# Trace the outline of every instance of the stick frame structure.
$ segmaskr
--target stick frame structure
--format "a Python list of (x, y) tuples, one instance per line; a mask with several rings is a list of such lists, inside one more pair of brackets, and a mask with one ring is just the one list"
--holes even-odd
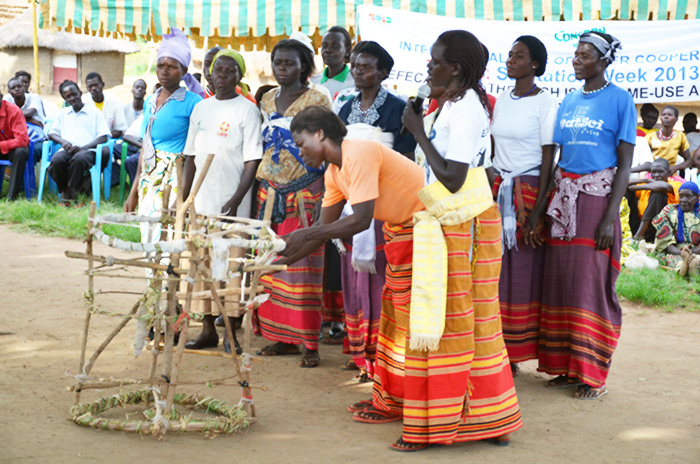
[[(66, 251), (67, 258), (87, 260), (88, 288), (84, 295), (86, 310), (80, 348), (77, 383), (66, 388), (76, 394), (70, 417), (76, 424), (107, 430), (148, 433), (161, 441), (167, 432), (233, 433), (242, 430), (255, 421), (256, 413), (252, 390), (259, 387), (251, 384), (252, 361), (250, 344), (252, 328), (251, 313), (266, 298), (259, 283), (261, 274), (287, 268), (272, 263), (276, 252), (284, 248), (284, 242), (269, 229), (273, 201), (267, 202), (263, 221), (232, 217), (224, 218), (198, 215), (194, 207), (194, 199), (211, 165), (214, 155), (209, 155), (197, 181), (186, 200), (178, 191), (174, 221), (165, 209), (159, 221), (161, 228), (160, 241), (145, 260), (142, 255), (129, 258), (95, 255), (93, 248), (95, 240), (123, 250), (135, 249), (121, 241), (105, 237), (100, 225), (112, 221), (129, 223), (129, 214), (96, 218), (94, 201), (90, 207), (85, 253)], [(207, 352), (201, 354), (223, 358), (232, 365), (231, 375), (223, 379), (187, 380), (182, 361), (185, 354), (200, 354), (185, 347), (190, 319), (200, 320), (203, 314), (193, 312), (194, 301), (208, 300), (225, 316), (233, 311), (243, 315), (244, 334), (241, 355)], [(138, 379), (120, 379), (109, 376), (97, 377), (90, 374), (99, 357), (132, 319), (136, 319), (135, 355), (146, 345), (145, 335), (150, 327), (154, 329), (154, 340), (147, 345), (152, 354), (148, 375)], [(110, 291), (95, 291), (97, 278), (129, 278), (128, 271), (132, 271), (136, 285), (143, 285), (145, 269), (149, 275), (143, 292), (130, 310), (111, 313), (97, 306), (96, 296)], [(224, 401), (178, 391), (180, 387), (198, 385), (210, 387), (214, 385), (241, 389), (240, 401), (234, 406)], [(121, 320), (90, 356), (88, 350), (92, 315), (118, 316)], [(100, 418), (100, 414), (111, 408), (146, 403), (145, 420)], [(119, 388), (119, 393), (81, 404), (81, 392), (85, 390)], [(218, 415), (214, 418), (196, 419), (175, 409), (175, 405)], [(234, 276), (241, 278), (242, 285), (223, 289), (220, 283)], [(235, 340), (229, 317), (224, 317), (225, 329), (229, 340)], [(243, 258), (229, 259), (228, 250), (243, 248)], [(177, 251), (181, 251), (183, 240), (187, 251), (167, 253), (162, 249), (173, 249), (169, 244), (177, 244)], [(163, 204), (167, 207), (171, 191), (166, 187)], [(203, 285), (204, 291), (194, 291), (197, 281)], [(99, 272), (95, 272), (95, 263), (100, 263)], [(269, 195), (274, 199), (274, 191), (270, 189)], [(136, 223), (140, 217), (131, 215)], [(216, 241), (218, 252), (212, 250)], [(181, 162), (175, 167), (181, 172)], [(221, 253), (222, 245), (228, 252)], [(124, 390), (136, 387), (140, 390)]]

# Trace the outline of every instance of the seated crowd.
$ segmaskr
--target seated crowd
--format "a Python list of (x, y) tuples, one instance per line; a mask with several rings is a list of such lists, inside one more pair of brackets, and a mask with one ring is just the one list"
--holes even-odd
[[(700, 262), (691, 251), (700, 246), (700, 238), (691, 231), (700, 223), (691, 197), (697, 196), (697, 169), (700, 165), (700, 133), (697, 128), (697, 115), (689, 111), (682, 120), (684, 131), (675, 131), (674, 126), (678, 123), (679, 111), (673, 106), (665, 106), (661, 112), (652, 104), (643, 104), (640, 111), (642, 125), (636, 128), (642, 142), (636, 147), (646, 149), (645, 153), (635, 157), (636, 164), (632, 167), (626, 197), (629, 207), (629, 225), (635, 240), (653, 243), (662, 263), (678, 271), (681, 275), (699, 273)], [(683, 196), (688, 197), (684, 203), (680, 201)], [(661, 127), (656, 126), (660, 117)], [(688, 213), (687, 222), (682, 219)], [(682, 226), (679, 232), (678, 223)]]
[[(621, 203), (630, 204), (630, 226), (637, 239), (653, 242), (666, 264), (688, 274), (700, 269), (700, 203), (695, 168), (700, 167), (700, 138), (694, 113), (683, 117), (684, 132), (674, 130), (680, 114), (674, 106), (642, 105), (640, 128), (631, 94), (606, 80), (606, 69), (614, 60), (621, 43), (607, 33), (582, 33), (572, 61), (582, 88), (567, 94), (561, 103), (536, 80), (546, 72), (547, 50), (539, 39), (528, 35), (515, 38), (506, 64), (513, 86), (496, 97), (487, 94), (481, 82), (489, 56), (485, 46), (469, 31), (444, 31), (431, 47), (428, 69), (429, 109), (424, 115), (384, 83), (395, 64), (389, 52), (376, 41), (353, 42), (345, 28), (331, 27), (322, 38), (323, 71), (316, 73), (312, 40), (299, 32), (275, 44), (270, 56), (276, 86), (264, 86), (254, 94), (244, 82), (247, 67), (241, 53), (214, 47), (204, 56), (204, 87), (188, 72), (191, 50), (187, 37), (178, 29), (164, 36), (157, 55), (157, 87), (148, 97), (145, 81), (134, 81), (132, 102), (124, 105), (104, 93), (100, 74), (88, 73), (84, 96), (76, 82), (64, 81), (59, 89), (66, 104), (47, 131), (48, 140), (61, 145), (48, 168), (66, 205), (91, 188), (87, 172), (96, 162), (96, 147), (109, 139), (121, 139), (101, 153), (103, 167), (110, 156), (125, 161), (132, 187), (123, 210), (159, 217), (167, 184), (189, 194), (210, 152), (216, 155), (194, 203), (199, 214), (261, 218), (273, 189), (271, 229), (288, 243), (278, 262), (288, 268), (260, 279), (270, 297), (253, 312), (253, 329), (270, 343), (257, 353), (262, 356), (299, 355), (299, 367), (314, 368), (320, 364), (319, 343), (340, 344), (349, 358), (342, 368), (357, 371), (354, 380), (373, 383), (372, 397), (347, 406), (355, 421), (373, 424), (402, 421), (402, 434), (390, 447), (397, 451), (418, 451), (429, 446), (479, 440), (505, 447), (522, 422), (514, 380), (523, 361), (537, 360), (537, 370), (552, 376), (546, 388), (575, 388), (574, 398), (592, 401), (608, 394), (606, 381), (621, 329), (621, 310), (615, 290), (621, 259)], [(29, 126), (41, 129), (46, 120), (37, 101), (19, 78), (10, 80), (10, 95), (0, 105), (0, 158), (13, 161), (9, 199), (17, 197), (28, 156)], [(185, 346), (197, 350), (218, 347), (217, 314), (207, 305), (200, 335)], [(160, 225), (143, 223), (140, 237), (145, 243), (161, 240)], [(599, 126), (579, 126), (578, 107)], [(182, 179), (174, 166), (184, 156)]]
[[(30, 92), (31, 75), (25, 71), (19, 71), (8, 82), (8, 94), (2, 97), (2, 113), (5, 118), (0, 120), (2, 131), (0, 138), (4, 145), (15, 147), (10, 150), (1, 150), (0, 159), (10, 160), (12, 164), (8, 200), (15, 200), (23, 187), (23, 175), (28, 157), (28, 147), (33, 146), (33, 160), (35, 164), (41, 160), (44, 141), (56, 143), (59, 148), (52, 158), (47, 172), (58, 186), (62, 204), (72, 205), (78, 193), (90, 193), (92, 187), (88, 173), (96, 160), (95, 149), (112, 138), (117, 142), (114, 147), (115, 161), (121, 160), (122, 143), (127, 142), (129, 156), (125, 165), (133, 183), (138, 156), (134, 157), (140, 148), (140, 129), (136, 123), (143, 111), (143, 101), (146, 91), (146, 82), (140, 79), (134, 83), (132, 92), (134, 96), (132, 103), (123, 104), (114, 97), (103, 93), (104, 83), (99, 73), (91, 72), (86, 77), (87, 94), (83, 94), (78, 83), (65, 80), (59, 87), (59, 92), (65, 103), (62, 109), (55, 109), (53, 104)], [(111, 155), (106, 146), (102, 153), (102, 169), (106, 166)], [(112, 186), (119, 182), (119, 170), (115, 169), (111, 181)], [(47, 117), (50, 109), (52, 117)]]

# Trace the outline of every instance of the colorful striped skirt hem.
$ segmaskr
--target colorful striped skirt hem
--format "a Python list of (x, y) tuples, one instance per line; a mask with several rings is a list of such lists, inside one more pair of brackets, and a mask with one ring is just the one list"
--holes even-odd
[(595, 232), (605, 213), (610, 197), (597, 197), (580, 193), (577, 201), (577, 235), (571, 241), (549, 238), (546, 252), (540, 328), (539, 357), (539, 371), (552, 375), (566, 375), (577, 379), (593, 387), (599, 387), (605, 383), (621, 329), (621, 310), (615, 289), (615, 284), (620, 272), (621, 232), (619, 217), (614, 221), (614, 239), (612, 249), (597, 251), (595, 243)]

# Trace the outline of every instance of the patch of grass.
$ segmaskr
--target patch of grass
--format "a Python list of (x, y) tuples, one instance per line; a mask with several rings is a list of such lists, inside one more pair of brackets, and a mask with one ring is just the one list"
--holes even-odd
[(695, 276), (688, 278), (680, 277), (677, 273), (663, 269), (649, 270), (651, 269), (631, 270), (624, 268), (617, 282), (616, 288), (619, 296), (629, 301), (635, 302), (650, 306), (656, 306), (668, 311), (672, 311), (676, 309), (683, 309), (691, 311), (700, 311), (700, 276)]
[[(138, 38), (135, 43), (140, 47), (141, 51), (126, 55), (125, 60), (125, 76), (134, 76), (141, 77), (145, 75), (148, 70), (148, 67), (150, 52), (145, 40)], [(155, 76), (155, 61), (153, 62), (149, 75)]]
[[(42, 204), (38, 204), (35, 199), (28, 201), (22, 196), (21, 200), (9, 202), (4, 199), (0, 201), (0, 223), (11, 224), (13, 229), (25, 232), (35, 233), (40, 235), (81, 240), (85, 238), (88, 217), (90, 198), (82, 195), (78, 200), (87, 206), (79, 208), (70, 208), (58, 204), (56, 196), (45, 194)], [(140, 232), (137, 227), (110, 225), (104, 225), (103, 229), (105, 233), (127, 241), (140, 242)], [(111, 194), (110, 201), (106, 202), (102, 201), (97, 215), (123, 212), (122, 206), (118, 204), (118, 189)]]

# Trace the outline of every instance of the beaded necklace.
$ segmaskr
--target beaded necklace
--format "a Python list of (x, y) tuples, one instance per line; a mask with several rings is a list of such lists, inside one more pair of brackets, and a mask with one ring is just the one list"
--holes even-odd
[(513, 92), (514, 92), (514, 88), (512, 91), (511, 89), (510, 95), (513, 100), (518, 100), (527, 96), (533, 92), (536, 88), (537, 86), (535, 83), (532, 88), (527, 92), (524, 94), (520, 96), (515, 96)]
[(674, 132), (673, 130), (669, 136), (665, 136), (662, 132), (662, 130), (659, 130), (658, 133), (658, 138), (663, 141), (667, 141), (672, 139), (675, 134), (675, 130)]
[(590, 91), (586, 91), (586, 90), (582, 88), (582, 92), (584, 95), (588, 95), (593, 94), (599, 92), (608, 87), (611, 83), (610, 81), (606, 81), (606, 82), (603, 86), (598, 89)]

